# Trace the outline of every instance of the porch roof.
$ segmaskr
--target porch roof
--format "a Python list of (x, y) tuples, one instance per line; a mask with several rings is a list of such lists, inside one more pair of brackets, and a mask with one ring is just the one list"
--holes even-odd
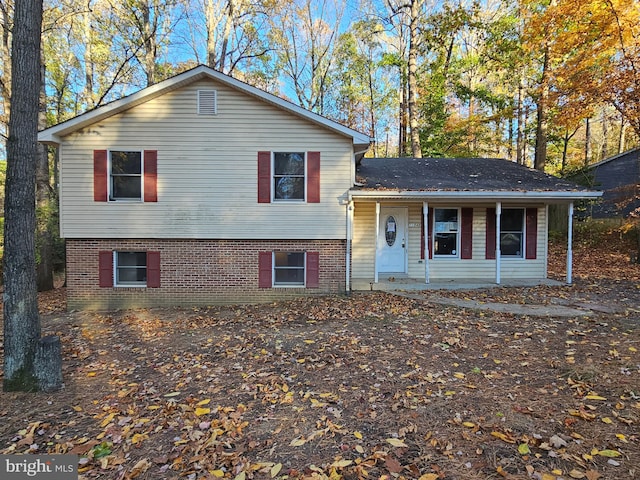
[(448, 199), (464, 197), (468, 200), (530, 199), (540, 201), (568, 201), (600, 197), (601, 193), (554, 176), (501, 159), (492, 158), (364, 158), (358, 166), (356, 174), (357, 185), (349, 191), (353, 198), (403, 198)]

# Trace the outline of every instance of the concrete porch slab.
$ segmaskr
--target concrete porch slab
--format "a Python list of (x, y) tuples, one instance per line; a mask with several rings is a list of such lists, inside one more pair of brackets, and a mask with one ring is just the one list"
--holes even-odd
[(411, 278), (404, 276), (386, 276), (384, 278), (379, 276), (379, 281), (375, 283), (369, 280), (361, 279), (352, 279), (351, 286), (351, 291), (384, 291), (388, 292), (403, 291), (438, 290), (470, 290), (503, 287), (530, 287), (543, 285), (548, 286), (559, 286), (566, 284), (560, 281), (549, 279), (526, 279), (506, 280), (499, 284), (494, 283), (490, 280), (462, 280), (458, 279), (454, 280), (439, 279), (426, 284), (424, 279)]

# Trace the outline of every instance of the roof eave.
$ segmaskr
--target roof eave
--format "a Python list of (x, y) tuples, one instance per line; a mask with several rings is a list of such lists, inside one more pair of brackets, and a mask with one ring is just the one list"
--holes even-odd
[(370, 200), (379, 199), (409, 199), (416, 200), (420, 199), (431, 200), (449, 200), (458, 199), (470, 201), (490, 201), (513, 200), (521, 199), (539, 201), (568, 201), (594, 199), (602, 196), (602, 192), (590, 191), (415, 191), (393, 190), (350, 190), (349, 195), (351, 199), (366, 199)]

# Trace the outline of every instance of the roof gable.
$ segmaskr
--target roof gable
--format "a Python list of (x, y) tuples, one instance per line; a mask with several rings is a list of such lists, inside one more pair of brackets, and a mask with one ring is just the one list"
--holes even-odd
[(369, 136), (307, 110), (288, 101), (221, 73), (206, 66), (201, 65), (120, 99), (77, 116), (67, 121), (41, 131), (37, 137), (40, 142), (48, 144), (59, 144), (62, 137), (158, 97), (204, 78), (209, 78), (254, 97), (307, 120), (315, 124), (352, 139), (354, 146), (357, 150), (367, 149), (372, 140)]

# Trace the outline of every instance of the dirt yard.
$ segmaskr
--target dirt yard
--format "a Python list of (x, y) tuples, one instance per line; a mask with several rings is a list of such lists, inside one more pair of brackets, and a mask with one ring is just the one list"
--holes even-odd
[[(61, 335), (64, 351), (65, 390), (54, 394), (0, 393), (0, 453), (74, 453), (80, 456), (80, 479), (267, 479), (271, 478), (394, 479), (640, 479), (640, 266), (629, 264), (628, 252), (576, 247), (573, 286), (426, 292), (416, 299), (376, 292), (342, 297), (327, 297), (256, 306), (124, 311), (105, 313), (66, 313), (63, 288), (41, 296), (43, 334)], [(526, 315), (445, 305), (429, 300), (434, 295), (489, 304), (569, 306), (585, 312), (574, 317)], [(549, 268), (560, 279), (565, 268), (561, 254)]]

